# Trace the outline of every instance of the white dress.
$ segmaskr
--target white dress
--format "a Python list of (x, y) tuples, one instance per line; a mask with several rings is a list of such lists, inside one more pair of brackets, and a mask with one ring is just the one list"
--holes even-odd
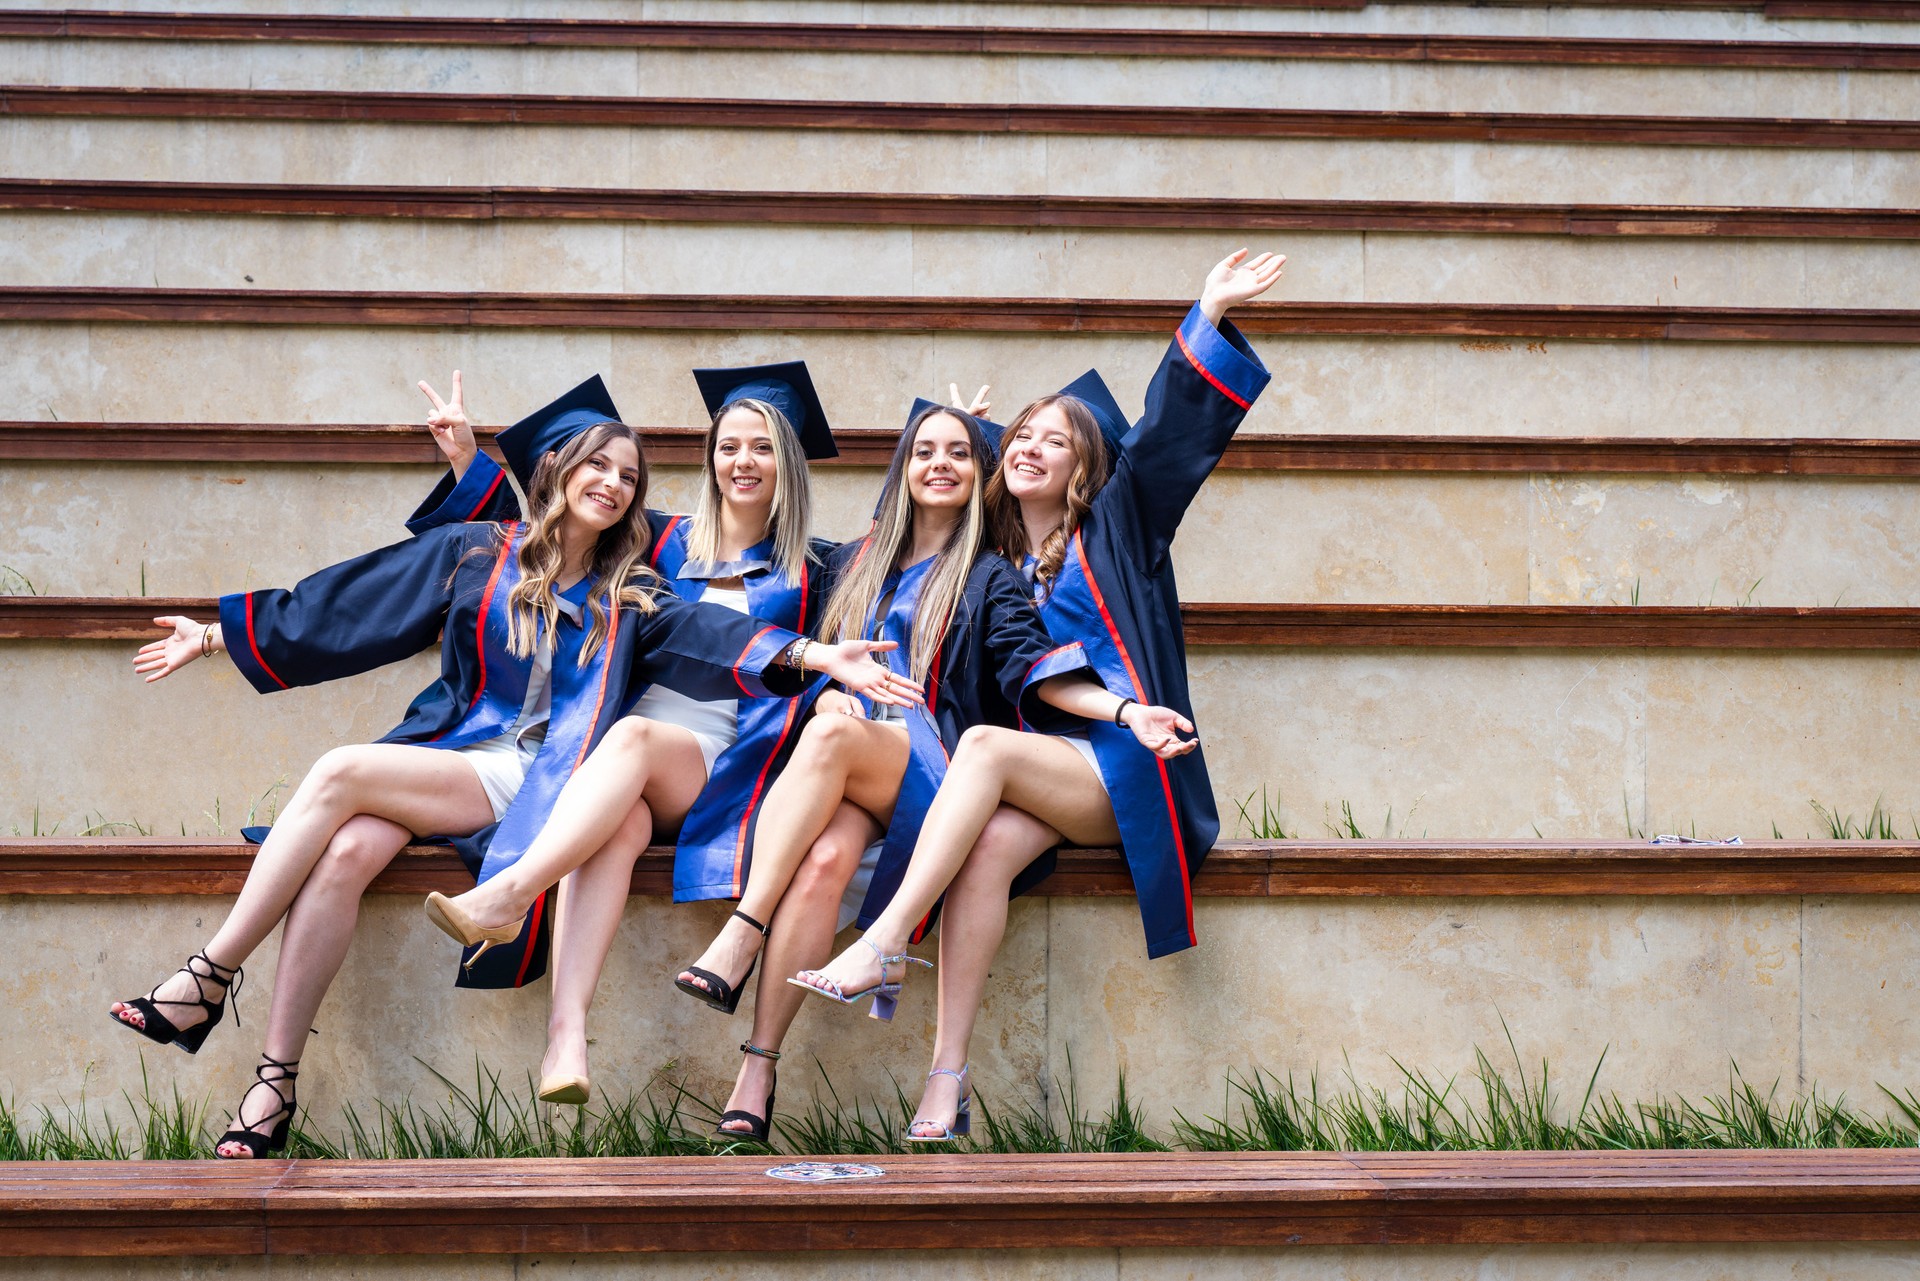
[[(718, 756), (736, 741), (738, 734), (738, 700), (698, 701), (661, 684), (654, 684), (627, 714), (686, 729), (697, 741), (709, 776)], [(700, 598), (702, 602), (722, 606), (744, 615), (750, 613), (745, 588), (725, 589), (709, 586)]]

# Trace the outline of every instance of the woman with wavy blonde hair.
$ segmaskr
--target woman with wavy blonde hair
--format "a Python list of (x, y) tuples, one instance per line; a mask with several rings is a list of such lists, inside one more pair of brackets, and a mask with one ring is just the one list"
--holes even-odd
[[(410, 657), (439, 640), (441, 676), (413, 700), (402, 723), (376, 743), (332, 749), (310, 771), (265, 839), (234, 907), (206, 945), (145, 997), (113, 1004), (111, 1017), (149, 1039), (195, 1052), (220, 1020), (243, 963), (283, 918), (285, 923), (264, 1053), (216, 1154), (254, 1158), (284, 1147), (295, 1111), (294, 1079), (311, 1023), (350, 942), (361, 892), (414, 836), (468, 837), (538, 828), (565, 778), (616, 717), (635, 678), (668, 683), (694, 697), (798, 692), (800, 661), (866, 682), (865, 648), (812, 646), (796, 633), (667, 594), (646, 564), (645, 467), (637, 435), (597, 406), (605, 395), (596, 378), (501, 435), (502, 450), (532, 460), (528, 523), (450, 523), (311, 575), (291, 590), (260, 590), (222, 597), (218, 623), (160, 617), (169, 635), (142, 648), (134, 666), (151, 684), (199, 658), (223, 650), (261, 693), (349, 676)], [(537, 909), (528, 923), (482, 933), (468, 970), (483, 959), (525, 981), (529, 956), (487, 955), (492, 948), (543, 928)], [(499, 869), (492, 846), (470, 841), (461, 851), (482, 881)]]
[(982, 724), (962, 735), (944, 784), (929, 810), (899, 889), (863, 937), (822, 970), (798, 973), (792, 981), (829, 1000), (885, 979), (885, 957), (903, 951), (945, 893), (941, 930), (939, 1028), (927, 1089), (907, 1138), (934, 1143), (969, 1133), (967, 1049), (991, 962), (1005, 931), (1008, 898), (1049, 873), (1055, 843), (1121, 847), (1134, 880), (1150, 958), (1168, 955), (1195, 945), (1190, 880), (1219, 833), (1210, 784), (1194, 731), (1170, 547), (1182, 518), (1269, 376), (1225, 312), (1265, 291), (1279, 278), (1285, 257), (1241, 251), (1216, 264), (1168, 348), (1147, 392), (1145, 415), (1132, 427), (1096, 371), (1023, 409), (1003, 437), (1004, 460), (987, 494), (994, 542), (1024, 573), (1034, 602), (1055, 638), (1074, 637), (1107, 687), (1122, 696), (1115, 710), (1075, 735), (1033, 734)]

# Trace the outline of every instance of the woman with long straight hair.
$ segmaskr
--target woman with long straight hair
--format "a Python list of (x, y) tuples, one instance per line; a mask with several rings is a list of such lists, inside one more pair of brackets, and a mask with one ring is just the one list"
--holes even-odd
[[(753, 831), (767, 782), (797, 738), (799, 706), (794, 699), (694, 701), (661, 684), (646, 690), (567, 781), (544, 827), (503, 873), (449, 902), (453, 910), (482, 925), (518, 920), (543, 891), (558, 882), (549, 1038), (537, 1093), (548, 1102), (582, 1104), (589, 1096), (587, 1016), (597, 983), (621, 919), (635, 862), (657, 831), (678, 831), (674, 899), (681, 902), (738, 896), (751, 865)], [(804, 362), (693, 371), (709, 410), (700, 493), (690, 516), (649, 510), (651, 564), (680, 597), (724, 606), (797, 631), (805, 631), (821, 607), (820, 577), (828, 544), (808, 540), (810, 500), (808, 461), (838, 453)], [(463, 422), (464, 446), (453, 459), (453, 472), (415, 527), (468, 506), (454, 491), (492, 492), (491, 509), (510, 516), (513, 502), (495, 482), (499, 467), (477, 451)]]
[[(725, 1012), (732, 1012), (768, 933), (769, 976), (828, 952), (840, 897), (861, 866), (855, 851), (877, 841), (874, 862), (854, 915), (863, 922), (872, 920), (892, 895), (952, 749), (970, 725), (1034, 723), (1063, 730), (1112, 713), (1119, 700), (1090, 679), (1077, 645), (1054, 646), (1043, 630), (1024, 583), (1005, 559), (986, 550), (983, 491), (994, 447), (978, 421), (964, 411), (922, 403), (908, 422), (889, 467), (872, 533), (834, 553), (828, 599), (817, 632), (823, 638), (880, 637), (899, 643), (886, 659), (926, 692), (926, 704), (898, 714), (835, 690), (821, 693), (791, 759), (769, 793), (760, 822), (754, 866), (738, 909), (699, 960), (676, 976), (676, 987)], [(772, 1111), (773, 1063), (798, 1001), (777, 979), (760, 986), (751, 1038), (719, 1133), (764, 1141)], [(890, 1018), (903, 957), (885, 958), (895, 969), (846, 999), (873, 998), (877, 1015)], [(863, 831), (858, 841), (819, 839), (850, 816)], [(808, 876), (795, 879), (812, 850)]]
[[(155, 620), (171, 634), (142, 648), (134, 665), (150, 684), (213, 652), (225, 651), (261, 693), (349, 676), (406, 658), (440, 641), (441, 677), (414, 699), (403, 722), (374, 744), (332, 749), (312, 769), (265, 838), (233, 910), (205, 946), (145, 997), (113, 1004), (111, 1017), (149, 1039), (195, 1052), (220, 1020), (243, 963), (282, 919), (286, 921), (262, 1060), (216, 1152), (222, 1157), (257, 1157), (284, 1147), (294, 1114), (296, 1069), (315, 1013), (351, 942), (360, 896), (373, 877), (417, 834), (468, 838), (492, 828), (538, 827), (567, 774), (615, 719), (631, 680), (662, 680), (695, 697), (798, 691), (803, 661), (865, 686), (877, 669), (860, 646), (824, 647), (786, 630), (666, 594), (646, 563), (645, 464), (637, 435), (595, 405), (595, 379), (502, 434), (502, 449), (534, 460), (527, 522), (448, 524), (313, 574), (293, 588), (226, 595), (214, 624), (173, 616)], [(519, 921), (470, 939), (478, 948), (468, 967), (524, 929)], [(492, 875), (491, 850), (471, 841), (461, 850), (478, 879)]]
[(1020, 733), (982, 724), (964, 734), (897, 892), (863, 937), (822, 970), (799, 973), (793, 981), (829, 999), (883, 979), (879, 958), (901, 951), (943, 894), (938, 1037), (928, 1087), (908, 1138), (933, 1143), (969, 1132), (967, 1049), (992, 958), (1005, 931), (1008, 897), (1050, 872), (1055, 844), (1121, 845), (1133, 878), (1150, 958), (1195, 946), (1190, 880), (1217, 838), (1219, 823), (1194, 729), (1170, 547), (1180, 522), (1270, 376), (1225, 311), (1270, 289), (1282, 272), (1284, 256), (1240, 251), (1216, 265), (1171, 343), (1147, 392), (1145, 416), (1131, 429), (1097, 372), (1023, 409), (1003, 436), (1004, 459), (985, 496), (992, 540), (1027, 576), (1034, 600), (1054, 637), (1077, 637), (1096, 673), (1124, 698), (1120, 710), (1079, 736)]

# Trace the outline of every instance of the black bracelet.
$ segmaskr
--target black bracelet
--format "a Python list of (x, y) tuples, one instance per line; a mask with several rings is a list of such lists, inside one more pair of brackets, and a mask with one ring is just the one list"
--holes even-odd
[(1130, 698), (1123, 698), (1113, 714), (1113, 723), (1118, 726), (1125, 727), (1121, 718), (1126, 708), (1131, 705), (1137, 705), (1137, 700)]

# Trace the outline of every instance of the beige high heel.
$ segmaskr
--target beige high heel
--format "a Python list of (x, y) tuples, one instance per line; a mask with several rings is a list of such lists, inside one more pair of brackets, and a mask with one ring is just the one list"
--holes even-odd
[(554, 1074), (540, 1079), (537, 1095), (541, 1101), (555, 1104), (580, 1106), (586, 1104), (590, 1097), (590, 1078), (584, 1075)]
[(433, 924), (465, 947), (479, 946), (473, 955), (463, 963), (463, 969), (470, 969), (494, 946), (513, 942), (518, 938), (524, 925), (524, 920), (499, 927), (481, 927), (448, 897), (436, 891), (430, 892), (425, 901), (426, 914)]

